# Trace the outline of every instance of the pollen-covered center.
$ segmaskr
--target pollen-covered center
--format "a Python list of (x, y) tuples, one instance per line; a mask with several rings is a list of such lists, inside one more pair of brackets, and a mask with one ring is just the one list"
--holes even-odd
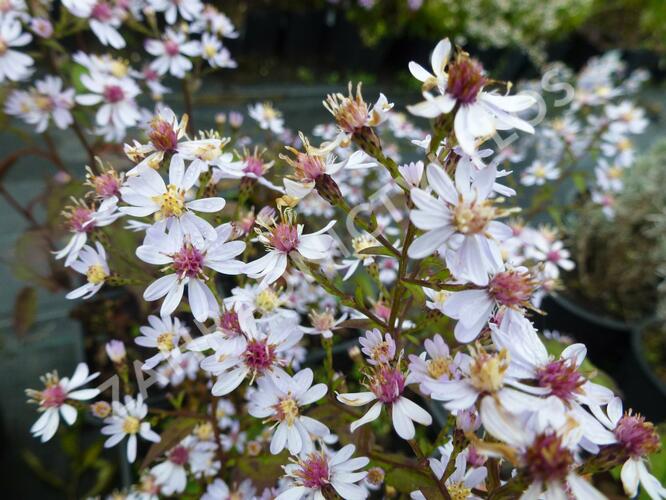
[(453, 208), (453, 224), (458, 232), (464, 234), (474, 234), (483, 233), (486, 229), (488, 225), (496, 216), (496, 210), (490, 200), (484, 200), (480, 202), (472, 201), (473, 202), (462, 201)]
[(472, 360), (469, 367), (470, 375), (470, 381), (475, 388), (482, 392), (493, 393), (502, 388), (505, 373), (509, 366), (509, 354), (506, 349), (502, 349), (498, 353), (490, 354), (481, 350), (476, 351), (471, 348)]
[(509, 307), (515, 307), (523, 305), (529, 301), (534, 292), (535, 285), (529, 273), (512, 270), (497, 273), (490, 281), (489, 286), (489, 293), (500, 304)]
[(169, 152), (173, 151), (177, 148), (178, 140), (177, 135), (170, 123), (163, 119), (154, 119), (151, 123), (151, 130), (148, 135), (151, 142), (158, 151)]
[(50, 386), (46, 388), (41, 392), (40, 405), (44, 408), (56, 408), (62, 406), (66, 400), (67, 396), (63, 388), (59, 384), (55, 384)]
[(275, 407), (276, 412), (276, 416), (279, 421), (286, 421), (288, 425), (292, 426), (299, 415), (299, 408), (297, 403), (290, 395), (280, 401)]
[(480, 91), (488, 81), (484, 74), (483, 68), (478, 61), (470, 58), (465, 54), (460, 54), (457, 58), (449, 64), (448, 68), (447, 93), (453, 96), (460, 103), (464, 105), (475, 102)]
[(106, 272), (102, 265), (98, 264), (93, 265), (89, 266), (86, 272), (86, 276), (89, 283), (95, 285), (103, 283), (107, 276)]
[(450, 375), (450, 359), (443, 356), (439, 356), (434, 358), (427, 361), (426, 366), (428, 374), (435, 379), (437, 379), (445, 375)]
[(163, 352), (168, 352), (174, 349), (175, 345), (174, 338), (174, 333), (170, 332), (165, 332), (160, 334), (157, 338), (156, 343), (159, 350)]
[(473, 489), (467, 487), (462, 483), (454, 483), (452, 484), (447, 484), (447, 489), (448, 489), (451, 500), (465, 500), (469, 498)]
[(152, 198), (160, 206), (160, 215), (164, 218), (173, 216), (178, 217), (183, 214), (185, 207), (185, 195), (184, 191), (173, 185), (169, 184), (166, 191), (162, 194)]
[(191, 278), (199, 276), (203, 271), (205, 254), (191, 244), (186, 244), (180, 251), (173, 256), (173, 269), (182, 277), (189, 277)]
[(640, 415), (625, 414), (619, 421), (614, 432), (618, 440), (630, 456), (635, 457), (642, 457), (654, 453), (660, 449), (660, 439), (658, 434), (652, 423), (647, 421)]
[(139, 419), (133, 416), (127, 416), (123, 421), (122, 427), (123, 431), (127, 434), (135, 434), (139, 432), (140, 427), (140, 423), (141, 423)]

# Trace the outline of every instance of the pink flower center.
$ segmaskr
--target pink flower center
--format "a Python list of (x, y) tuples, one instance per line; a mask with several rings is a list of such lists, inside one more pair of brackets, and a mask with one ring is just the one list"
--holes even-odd
[(585, 383), (585, 378), (581, 375), (573, 362), (565, 359), (561, 359), (552, 362), (541, 368), (537, 372), (537, 377), (539, 386), (549, 388), (553, 395), (565, 400), (571, 399), (573, 395), (579, 392), (580, 387)]
[(86, 207), (74, 207), (68, 217), (68, 219), (70, 230), (77, 232), (91, 232), (95, 226), (94, 222), (90, 222), (92, 218), (92, 211)]
[(119, 194), (120, 190), (120, 184), (117, 176), (112, 173), (105, 173), (95, 177), (94, 182), (96, 193), (100, 196), (104, 198), (108, 198)]
[(197, 276), (203, 271), (204, 254), (190, 244), (186, 244), (173, 258), (173, 267), (179, 275), (192, 278)]
[(499, 304), (511, 307), (516, 307), (528, 302), (532, 295), (534, 290), (533, 284), (528, 273), (513, 271), (506, 271), (497, 274), (492, 278), (489, 284), (489, 292)]
[(255, 156), (251, 156), (246, 159), (246, 165), (243, 172), (253, 174), (259, 177), (263, 175), (263, 163), (260, 158)]
[(299, 240), (297, 227), (286, 223), (280, 223), (274, 228), (270, 238), (270, 243), (275, 249), (285, 253), (288, 253), (297, 248)]
[(304, 153), (298, 153), (295, 162), (295, 173), (297, 178), (308, 181), (315, 181), (326, 173), (324, 162), (320, 157), (311, 155)]
[(574, 461), (570, 451), (562, 446), (561, 438), (553, 433), (538, 435), (535, 439), (531, 446), (525, 452), (524, 460), (531, 477), (535, 479), (547, 482), (552, 481), (564, 480), (568, 474)]
[(244, 355), (244, 362), (251, 370), (257, 373), (262, 373), (272, 367), (276, 362), (275, 346), (267, 344), (266, 341), (251, 340), (247, 345)]
[(179, 445), (172, 449), (169, 454), (169, 461), (177, 465), (181, 466), (186, 464), (189, 458), (189, 452), (187, 448)]
[(488, 80), (485, 78), (483, 69), (478, 62), (464, 55), (460, 55), (454, 61), (449, 64), (448, 70), (447, 93), (455, 97), (458, 102), (463, 105), (475, 102), (479, 93)]
[(106, 22), (112, 19), (113, 12), (110, 5), (103, 2), (98, 2), (93, 8), (91, 13), (91, 17), (101, 21)]
[(176, 56), (180, 54), (180, 49), (178, 43), (172, 40), (166, 40), (164, 43), (164, 47), (165, 51), (168, 55), (172, 57)]
[(552, 250), (547, 253), (546, 258), (549, 262), (557, 263), (560, 259), (560, 252), (557, 250)]
[(106, 101), (110, 103), (116, 103), (122, 101), (124, 98), (124, 91), (120, 86), (116, 85), (110, 85), (105, 87), (103, 94)]
[(227, 333), (237, 334), (241, 334), (241, 329), (237, 313), (234, 311), (225, 311), (220, 317), (219, 323), (222, 330)]
[(399, 370), (390, 368), (383, 367), (376, 373), (371, 382), (370, 388), (380, 401), (387, 403), (393, 403), (402, 395), (405, 385), (405, 379), (403, 375)]
[(162, 119), (156, 119), (151, 122), (151, 130), (148, 135), (151, 141), (151, 142), (158, 151), (169, 152), (176, 150), (178, 141), (177, 135), (170, 123)]
[(329, 484), (329, 468), (327, 459), (323, 454), (314, 452), (308, 455), (306, 459), (300, 462), (300, 468), (295, 474), (300, 478), (303, 485), (307, 488), (319, 489)]
[(625, 414), (618, 423), (614, 432), (618, 440), (628, 453), (634, 457), (641, 457), (656, 452), (660, 446), (660, 442), (659, 437), (652, 423), (645, 421), (644, 416)]
[(41, 406), (45, 408), (57, 408), (63, 405), (67, 397), (67, 396), (64, 390), (59, 384), (55, 384), (46, 388), (41, 394)]

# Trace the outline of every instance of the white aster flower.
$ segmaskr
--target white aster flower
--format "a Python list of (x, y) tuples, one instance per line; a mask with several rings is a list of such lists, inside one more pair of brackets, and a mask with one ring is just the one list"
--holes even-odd
[(187, 342), (190, 338), (188, 328), (181, 324), (178, 318), (167, 316), (159, 317), (151, 314), (148, 318), (149, 326), (141, 326), (140, 331), (141, 335), (135, 338), (135, 343), (140, 346), (150, 348), (158, 348), (158, 353), (146, 360), (141, 369), (151, 369), (164, 360), (173, 360), (177, 362), (181, 356), (181, 341)]
[(251, 479), (246, 479), (239, 484), (238, 486), (231, 489), (224, 480), (218, 478), (216, 480), (209, 484), (206, 491), (201, 498), (201, 500), (254, 500), (256, 498), (256, 489), (252, 484)]
[(76, 102), (85, 106), (99, 106), (96, 115), (96, 124), (102, 128), (108, 127), (113, 130), (123, 131), (127, 128), (135, 126), (139, 121), (141, 117), (135, 98), (140, 94), (140, 88), (130, 77), (117, 78), (94, 71), (90, 73), (81, 76), (81, 83), (90, 93), (76, 95)]
[(556, 167), (554, 162), (547, 162), (545, 163), (539, 160), (535, 160), (522, 174), (520, 180), (522, 185), (529, 186), (543, 186), (548, 180), (557, 180), (560, 176), (560, 170)]
[[(423, 83), (423, 94), (425, 101), (412, 106), (408, 106), (408, 110), (415, 115), (430, 118), (455, 111), (454, 127), (456, 138), (462, 149), (469, 154), (474, 154), (477, 138), (489, 138), (498, 130), (519, 129), (529, 133), (535, 133), (531, 125), (514, 114), (532, 106), (537, 101), (531, 96), (525, 94), (510, 96), (482, 90), (489, 82), (480, 64), (459, 50), (455, 59), (450, 62), (451, 44), (448, 39), (443, 39), (435, 48), (431, 57), (431, 63), (434, 75), (415, 62), (410, 62), (409, 68), (413, 76)], [(439, 95), (435, 96), (430, 92), (437, 89)]]
[[(160, 40), (154, 39), (150, 39), (145, 42), (146, 51), (157, 58), (151, 63), (151, 67), (161, 75), (168, 73), (177, 78), (182, 79), (193, 67), (192, 62), (189, 58), (201, 55), (201, 45), (199, 41), (193, 40), (187, 41), (187, 37), (185, 33), (175, 31), (170, 28), (167, 28), (164, 35)], [(180, 2), (184, 4), (187, 2)]]
[(21, 23), (18, 18), (10, 13), (0, 12), (0, 83), (6, 80), (17, 81), (25, 79), (32, 73), (33, 58), (28, 55), (13, 49), (13, 47), (21, 47), (27, 45), (32, 40), (32, 36), (28, 33), (23, 33)]
[(212, 68), (237, 68), (237, 63), (233, 60), (229, 51), (216, 36), (209, 33), (203, 33), (201, 41), (201, 55), (209, 64)]
[(57, 372), (47, 374), (42, 378), (45, 388), (41, 391), (29, 389), (25, 393), (30, 397), (30, 401), (39, 405), (38, 411), (42, 414), (32, 426), (30, 430), (34, 437), (39, 437), (43, 443), (50, 440), (55, 434), (59, 426), (60, 415), (69, 426), (73, 425), (77, 417), (77, 411), (75, 407), (67, 402), (68, 400), (83, 401), (90, 400), (99, 394), (99, 389), (78, 389), (98, 377), (99, 373), (89, 374), (89, 367), (84, 363), (79, 363), (72, 377), (59, 379)]
[(351, 458), (355, 450), (355, 446), (350, 444), (345, 446), (330, 456), (322, 452), (313, 452), (302, 458), (296, 463), (285, 466), (286, 478), (289, 482), (284, 491), (277, 496), (275, 500), (319, 500), (325, 497), (321, 491), (325, 488), (331, 487), (343, 498), (347, 500), (364, 500), (368, 495), (367, 489), (357, 483), (366, 478), (367, 472), (357, 472), (357, 470), (366, 466), (369, 462), (368, 458), (364, 457)]
[(137, 446), (137, 434), (146, 440), (153, 442), (159, 442), (161, 437), (152, 430), (149, 422), (143, 421), (146, 417), (148, 413), (148, 406), (144, 403), (141, 395), (137, 395), (136, 399), (126, 394), (124, 404), (117, 401), (112, 401), (113, 415), (104, 420), (105, 426), (101, 430), (102, 434), (109, 436), (104, 444), (105, 449), (115, 446), (127, 436), (127, 457), (129, 462), (132, 463), (136, 460)]
[(282, 113), (278, 110), (269, 102), (259, 103), (248, 106), (248, 112), (249, 116), (258, 122), (261, 129), (265, 130), (269, 130), (275, 134), (280, 134), (284, 132), (284, 120), (282, 117)]
[(78, 254), (77, 259), (71, 263), (71, 267), (77, 272), (86, 276), (87, 282), (80, 287), (70, 292), (66, 296), (67, 299), (75, 299), (79, 298), (88, 299), (97, 293), (110, 275), (110, 271), (106, 257), (106, 253), (102, 245), (96, 241), (95, 248), (85, 245)]
[(80, 18), (87, 19), (91, 29), (98, 39), (104, 45), (110, 46), (116, 49), (122, 49), (126, 45), (125, 41), (118, 31), (124, 19), (127, 15), (127, 11), (118, 3), (104, 0), (63, 0), (63, 5), (74, 15)]
[(330, 433), (328, 427), (315, 419), (301, 414), (302, 408), (319, 400), (327, 393), (327, 386), (323, 384), (317, 384), (312, 387), (313, 377), (312, 369), (307, 368), (292, 376), (278, 373), (273, 376), (261, 377), (257, 382), (257, 390), (253, 391), (249, 398), (248, 411), (254, 417), (274, 422), (270, 450), (272, 454), (278, 454), (286, 447), (292, 455), (306, 454), (314, 451), (313, 437), (318, 439), (324, 437)]
[(165, 297), (160, 312), (163, 317), (173, 313), (180, 303), (186, 285), (188, 289), (188, 303), (196, 320), (202, 322), (218, 312), (217, 302), (207, 283), (208, 278), (205, 273), (206, 267), (222, 274), (235, 275), (243, 273), (244, 263), (233, 258), (244, 252), (245, 245), (244, 241), (228, 241), (232, 231), (231, 223), (218, 226), (215, 230), (217, 237), (213, 240), (204, 240), (192, 239), (180, 230), (180, 226), (174, 225), (170, 231), (150, 230), (143, 245), (136, 249), (136, 254), (140, 259), (154, 265), (167, 266), (171, 272), (150, 284), (144, 292), (144, 299), (150, 301)]
[(148, 4), (157, 12), (163, 12), (166, 20), (168, 24), (175, 24), (179, 15), (186, 21), (194, 21), (198, 19), (202, 12), (203, 8), (203, 3), (199, 0), (148, 0)]

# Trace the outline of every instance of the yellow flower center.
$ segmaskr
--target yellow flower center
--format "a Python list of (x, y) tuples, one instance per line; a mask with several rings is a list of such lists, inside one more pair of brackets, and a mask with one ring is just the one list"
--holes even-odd
[(623, 138), (618, 141), (617, 146), (620, 151), (626, 151), (631, 149), (632, 147), (632, 143), (630, 139), (626, 138)]
[(106, 272), (102, 266), (98, 264), (90, 265), (86, 273), (87, 278), (89, 283), (96, 285), (104, 282), (107, 276)]
[(110, 70), (112, 75), (118, 78), (122, 78), (128, 75), (128, 68), (127, 64), (119, 60), (114, 60), (110, 65)]
[(278, 403), (277, 414), (279, 421), (286, 421), (288, 425), (292, 426), (299, 415), (299, 410), (298, 406), (296, 402), (291, 396), (287, 398), (282, 400)]
[(257, 295), (256, 300), (256, 305), (259, 310), (265, 313), (271, 312), (279, 306), (279, 299), (277, 294), (274, 290), (270, 288), (266, 288)]
[(209, 440), (214, 435), (213, 428), (210, 422), (206, 422), (197, 426), (194, 431), (195, 434), (200, 440), (205, 441)]
[(135, 434), (139, 432), (141, 422), (137, 417), (129, 416), (124, 419), (122, 428), (125, 433), (130, 434)]
[(427, 370), (429, 375), (434, 378), (437, 379), (442, 376), (449, 373), (449, 360), (444, 357), (437, 357), (427, 361)]
[(185, 202), (184, 200), (185, 196), (184, 192), (170, 183), (167, 187), (167, 191), (161, 195), (153, 197), (153, 199), (160, 207), (160, 215), (164, 218), (174, 216), (178, 217), (182, 215), (184, 211)]
[(447, 484), (447, 488), (449, 492), (450, 496), (452, 500), (466, 500), (470, 495), (472, 490), (464, 485), (463, 483), (455, 483), (450, 485)]
[(362, 235), (352, 239), (352, 245), (356, 254), (361, 258), (365, 258), (369, 256), (367, 255), (360, 254), (360, 252), (366, 249), (377, 245), (376, 240), (372, 236), (368, 235)]
[(205, 44), (203, 48), (203, 52), (205, 57), (211, 59), (209, 58), (213, 58), (216, 54), (216, 47), (212, 44)]
[(470, 365), (471, 384), (480, 391), (484, 392), (493, 393), (502, 388), (503, 384), (504, 375), (509, 365), (509, 353), (505, 348), (494, 354), (489, 354), (481, 350), (475, 351), (472, 347), (470, 349), (473, 359)]
[(8, 49), (8, 46), (6, 42), (1, 38), (0, 39), (0, 55), (2, 55), (6, 53)]
[(482, 233), (486, 228), (489, 222), (494, 219), (496, 215), (496, 211), (489, 200), (485, 200), (477, 204), (476, 202), (461, 202), (455, 208), (453, 214), (453, 222), (458, 232), (465, 234), (471, 234)]
[(617, 166), (613, 166), (608, 169), (608, 176), (613, 179), (617, 179), (621, 178), (623, 173), (623, 169)]
[(166, 332), (159, 335), (157, 339), (157, 346), (160, 351), (171, 351), (174, 347), (174, 334), (170, 332)]

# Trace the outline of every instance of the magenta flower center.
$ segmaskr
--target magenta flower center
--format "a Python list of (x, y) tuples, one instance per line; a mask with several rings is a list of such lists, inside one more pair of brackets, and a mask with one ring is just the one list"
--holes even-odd
[(253, 174), (259, 177), (263, 175), (263, 163), (259, 157), (255, 156), (251, 156), (246, 159), (246, 165), (243, 171), (246, 173)]
[(112, 19), (112, 15), (113, 13), (110, 5), (104, 2), (98, 2), (93, 8), (91, 12), (91, 17), (101, 21), (106, 22)]
[(169, 152), (176, 150), (178, 141), (177, 135), (170, 123), (162, 119), (156, 119), (151, 124), (151, 130), (148, 135), (152, 143), (158, 151)]
[(655, 452), (659, 449), (660, 445), (659, 437), (652, 423), (645, 421), (644, 416), (625, 414), (618, 423), (614, 432), (618, 440), (630, 456), (637, 457), (642, 457)]
[(180, 51), (180, 49), (177, 42), (176, 42), (172, 40), (166, 40), (164, 43), (164, 47), (165, 51), (169, 56), (173, 57), (179, 55)]
[(121, 101), (125, 98), (123, 89), (117, 85), (110, 85), (105, 87), (103, 94), (106, 101), (110, 103), (116, 103)]
[(220, 317), (219, 323), (221, 328), (224, 332), (229, 333), (237, 334), (241, 333), (241, 329), (237, 313), (234, 311), (225, 311)]
[(94, 228), (94, 222), (91, 222), (92, 218), (92, 211), (86, 207), (74, 207), (68, 217), (69, 226), (72, 231), (81, 232), (91, 232)]
[(297, 248), (299, 240), (297, 227), (286, 223), (280, 223), (274, 228), (270, 238), (270, 243), (275, 249), (285, 253), (288, 253)]
[(537, 377), (539, 386), (549, 388), (554, 395), (564, 400), (569, 400), (579, 391), (581, 386), (586, 382), (585, 378), (581, 375), (573, 362), (565, 359), (561, 359), (552, 362), (541, 368), (537, 372)]
[(478, 62), (466, 56), (459, 56), (456, 60), (450, 63), (448, 69), (447, 93), (453, 96), (461, 104), (465, 105), (475, 102), (479, 93), (483, 87), (488, 81), (484, 75), (483, 69)]
[(187, 448), (179, 445), (172, 449), (169, 454), (169, 460), (174, 464), (182, 466), (186, 464), (189, 458), (189, 452)]
[(307, 458), (300, 463), (300, 468), (295, 474), (300, 478), (303, 485), (308, 488), (319, 489), (329, 484), (329, 468), (327, 459), (322, 453), (311, 453)]
[(267, 341), (252, 340), (247, 345), (244, 355), (243, 355), (245, 364), (253, 371), (257, 373), (262, 373), (272, 367), (275, 363), (276, 359), (275, 346), (267, 344)]
[(546, 258), (549, 262), (557, 263), (560, 259), (560, 252), (557, 250), (552, 250), (547, 253)]
[(324, 163), (320, 157), (311, 155), (304, 153), (298, 153), (295, 164), (295, 174), (300, 179), (308, 181), (315, 181), (326, 173), (326, 171)]
[(529, 473), (532, 478), (546, 482), (551, 481), (560, 481), (565, 479), (569, 472), (574, 462), (571, 452), (562, 446), (561, 438), (553, 433), (538, 435), (535, 439), (531, 446), (526, 450), (524, 458)]
[(120, 184), (118, 178), (112, 173), (105, 173), (95, 177), (94, 182), (96, 193), (100, 196), (104, 198), (108, 198), (119, 194), (120, 190)]
[(385, 367), (383, 367), (376, 373), (371, 382), (370, 388), (380, 401), (384, 403), (393, 403), (402, 395), (405, 385), (405, 378), (399, 370)]
[(489, 283), (489, 292), (499, 304), (509, 307), (516, 307), (528, 302), (532, 295), (534, 290), (533, 284), (530, 278), (529, 274), (515, 271), (507, 271), (496, 274)]
[(59, 384), (55, 384), (46, 388), (41, 394), (41, 406), (45, 408), (57, 408), (63, 405), (67, 397), (67, 395), (63, 388)]
[(204, 254), (196, 248), (190, 244), (186, 244), (178, 253), (173, 256), (173, 267), (177, 273), (183, 277), (186, 276), (192, 278), (198, 276), (203, 270)]

